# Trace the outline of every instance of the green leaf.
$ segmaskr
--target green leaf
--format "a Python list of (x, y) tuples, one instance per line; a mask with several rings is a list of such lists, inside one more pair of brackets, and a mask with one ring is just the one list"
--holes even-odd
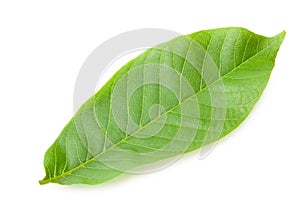
[(140, 167), (148, 164), (175, 157), (212, 143), (223, 137), (240, 125), (250, 112), (260, 97), (267, 83), (274, 64), (276, 55), (285, 35), (285, 31), (271, 38), (255, 34), (243, 28), (221, 28), (197, 32), (186, 36), (178, 37), (170, 41), (156, 46), (148, 50), (122, 67), (97, 93), (81, 106), (79, 110), (65, 127), (54, 143), (47, 151), (45, 155), (44, 164), (46, 176), (39, 184), (45, 184), (51, 182), (65, 185), (74, 184), (99, 184), (113, 179), (125, 173), (133, 172), (139, 172), (146, 169)]

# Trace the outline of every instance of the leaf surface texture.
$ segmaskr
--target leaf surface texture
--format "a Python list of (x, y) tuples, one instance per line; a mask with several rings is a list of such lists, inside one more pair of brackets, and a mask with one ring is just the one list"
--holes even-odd
[(39, 182), (43, 184), (51, 182), (65, 185), (74, 184), (98, 184), (108, 181), (142, 166), (189, 152), (216, 141), (223, 137), (240, 125), (250, 112), (260, 97), (267, 83), (274, 65), (276, 55), (285, 35), (285, 31), (270, 38), (255, 34), (244, 28), (233, 27), (201, 31), (177, 38), (149, 49), (122, 67), (97, 93), (81, 106), (79, 110), (65, 127), (57, 139), (46, 152), (44, 162), (46, 177)]

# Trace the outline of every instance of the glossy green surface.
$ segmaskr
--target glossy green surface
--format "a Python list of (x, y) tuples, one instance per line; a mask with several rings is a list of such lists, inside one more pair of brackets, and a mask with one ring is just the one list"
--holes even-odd
[(99, 91), (84, 104), (66, 126), (55, 142), (46, 152), (44, 163), (46, 175), (41, 184), (52, 182), (66, 185), (71, 184), (97, 184), (105, 182), (145, 165), (186, 153), (218, 140), (240, 125), (250, 112), (260, 97), (267, 83), (274, 65), (276, 55), (285, 35), (285, 31), (271, 38), (255, 34), (243, 28), (222, 28), (202, 31), (179, 37), (150, 49), (131, 61), (120, 69)]

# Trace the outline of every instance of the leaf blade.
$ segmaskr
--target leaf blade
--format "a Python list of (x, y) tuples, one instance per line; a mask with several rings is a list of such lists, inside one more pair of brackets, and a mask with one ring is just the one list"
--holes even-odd
[[(176, 135), (171, 134), (179, 129), (187, 129), (183, 131), (188, 134), (190, 130), (196, 128), (189, 126), (190, 121), (199, 116), (194, 116), (191, 108), (188, 109), (190, 115), (183, 125), (176, 124), (178, 117), (171, 112), (177, 112), (182, 115), (181, 107), (194, 105), (192, 101), (187, 100), (179, 105), (173, 102), (171, 111), (167, 110), (166, 119), (162, 118), (162, 112), (159, 117), (165, 127), (151, 138), (136, 138), (132, 133), (139, 132), (145, 135), (149, 134), (148, 127), (160, 129), (159, 124), (150, 118), (150, 125), (143, 124), (146, 128), (140, 128), (136, 130), (132, 128), (133, 132), (129, 135), (118, 128), (118, 124), (112, 118), (106, 119), (112, 114), (111, 107), (112, 88), (122, 77), (127, 72), (135, 66), (147, 63), (172, 63), (173, 67), (180, 71), (180, 77), (185, 77), (193, 83), (192, 88), (197, 91), (196, 100), (200, 104), (202, 121), (197, 118), (200, 124), (190, 146), (185, 152), (191, 151), (203, 146), (206, 136), (213, 135), (213, 130), (208, 130), (208, 124), (219, 120), (215, 118), (209, 119), (213, 109), (226, 109), (226, 116), (221, 138), (240, 125), (247, 116), (259, 98), (265, 87), (274, 64), (275, 56), (284, 37), (284, 32), (272, 38), (268, 38), (254, 34), (246, 29), (238, 28), (225, 28), (198, 32), (188, 36), (205, 48), (202, 67), (207, 63), (206, 57), (209, 56), (213, 59), (221, 73), (221, 79), (224, 84), (226, 97), (226, 108), (217, 107), (210, 102), (210, 96), (212, 92), (218, 92), (218, 87), (214, 88), (214, 84), (218, 83), (218, 80), (211, 80), (207, 86), (201, 76), (195, 76), (191, 64), (187, 60), (166, 51), (157, 52), (157, 49), (147, 51), (148, 56), (142, 55), (127, 64), (92, 98), (86, 102), (68, 124), (56, 141), (49, 149), (45, 155), (45, 162), (46, 176), (40, 183), (54, 182), (64, 184), (82, 183), (87, 184), (98, 184), (112, 179), (122, 174), (128, 169), (160, 160), (175, 155), (179, 152), (170, 152), (161, 149), (171, 142), (176, 141)], [(156, 95), (157, 88), (143, 87), (143, 98), (145, 94)], [(142, 100), (143, 111), (149, 107), (157, 97)], [(165, 101), (173, 99), (166, 89), (159, 86), (159, 90), (167, 97)], [(81, 120), (89, 125), (78, 131), (78, 124)], [(86, 132), (83, 129), (91, 130), (85, 138), (81, 138), (84, 135), (77, 132)], [(184, 145), (185, 140), (181, 137), (176, 146)], [(157, 159), (152, 151), (160, 151), (160, 155)], [(211, 143), (217, 137), (213, 137), (205, 142)], [(98, 149), (98, 144), (104, 140), (105, 144), (99, 145), (103, 151)], [(122, 157), (129, 157), (128, 161), (120, 161)], [(92, 142), (96, 142), (92, 146), (97, 149), (88, 149)], [(72, 147), (73, 142), (77, 144), (76, 151)], [(184, 47), (187, 53), (191, 47)], [(112, 144), (106, 148), (107, 142)], [(179, 94), (183, 95), (181, 88)], [(105, 109), (108, 104), (110, 109)], [(170, 43), (176, 43), (175, 39)], [(143, 71), (149, 68), (143, 67)], [(121, 164), (115, 164), (118, 160)], [(204, 66), (201, 71), (205, 72)], [(97, 138), (92, 140), (88, 137)]]

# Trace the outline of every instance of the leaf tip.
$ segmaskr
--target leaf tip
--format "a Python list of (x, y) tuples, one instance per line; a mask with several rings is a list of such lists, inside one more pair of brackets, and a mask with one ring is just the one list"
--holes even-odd
[(285, 37), (286, 33), (286, 31), (284, 30), (275, 36), (273, 37), (276, 38), (279, 43), (281, 44), (283, 41)]
[(286, 34), (286, 31), (284, 29), (282, 32), (277, 35), (280, 35), (281, 38), (284, 39)]

